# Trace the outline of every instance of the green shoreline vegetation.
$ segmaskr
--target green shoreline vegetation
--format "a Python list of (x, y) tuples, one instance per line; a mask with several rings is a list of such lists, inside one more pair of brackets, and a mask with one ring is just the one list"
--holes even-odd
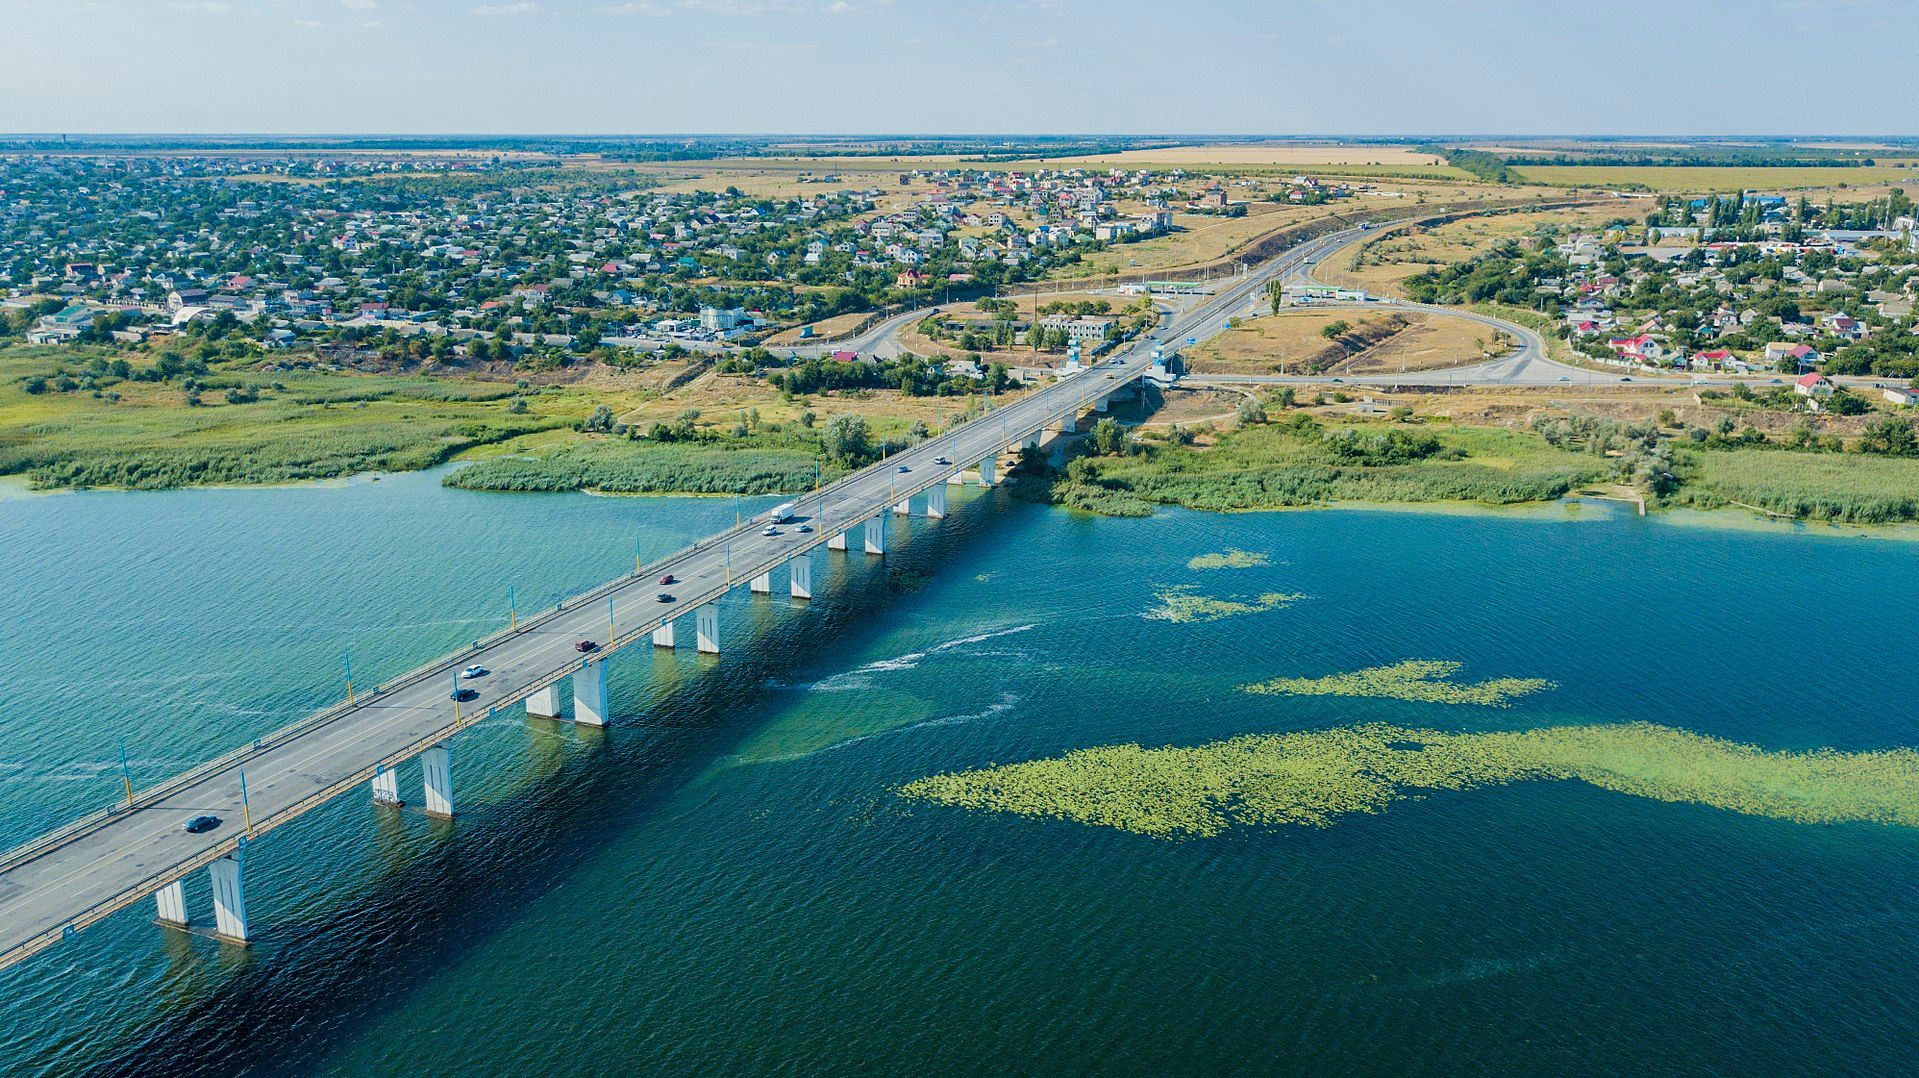
[(1380, 724), (1282, 734), (1249, 735), (1195, 747), (1144, 748), (1131, 744), (1084, 749), (1053, 758), (924, 777), (897, 789), (904, 798), (966, 808), (1064, 820), (1165, 839), (1215, 836), (1235, 827), (1329, 826), (1349, 816), (1382, 813), (1393, 803), (1439, 791), (1459, 791), (1526, 781), (1578, 780), (1614, 792), (1806, 824), (1861, 822), (1919, 826), (1919, 751), (1903, 748), (1869, 752), (1777, 752), (1644, 722), (1543, 728), (1518, 732), (1456, 733)]
[(1584, 485), (1609, 478), (1612, 467), (1588, 454), (1557, 448), (1523, 432), (1481, 427), (1412, 428), (1388, 423), (1324, 423), (1297, 412), (1275, 423), (1244, 426), (1218, 435), (1214, 445), (1199, 448), (1182, 431), (1162, 440), (1136, 441), (1110, 421), (1101, 420), (1088, 442), (1092, 452), (1069, 462), (1060, 474), (1019, 487), (1023, 495), (1106, 515), (1143, 517), (1160, 504), (1224, 512), (1322, 505), (1332, 502), (1465, 502), (1499, 506), (1555, 500)]
[(1456, 661), (1408, 660), (1399, 663), (1317, 678), (1277, 678), (1241, 687), (1254, 694), (1371, 697), (1450, 704), (1508, 707), (1514, 699), (1556, 687), (1552, 681), (1535, 678), (1496, 678), (1466, 685), (1451, 680), (1462, 665)]

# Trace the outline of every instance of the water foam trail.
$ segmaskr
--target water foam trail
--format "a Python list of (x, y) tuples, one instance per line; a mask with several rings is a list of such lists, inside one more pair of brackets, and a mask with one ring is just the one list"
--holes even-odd
[(891, 658), (874, 661), (852, 670), (823, 679), (807, 687), (819, 691), (845, 691), (871, 686), (871, 674), (893, 672), (914, 669), (928, 658), (941, 653), (994, 639), (1029, 631), (1037, 627), (1037, 622), (1022, 625), (985, 631), (947, 641), (919, 651), (908, 652)]

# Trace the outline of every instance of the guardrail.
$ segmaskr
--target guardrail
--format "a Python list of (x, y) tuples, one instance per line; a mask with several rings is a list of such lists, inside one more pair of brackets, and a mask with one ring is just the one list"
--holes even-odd
[[(8, 871), (61, 847), (94, 828), (220, 774), (238, 764), (311, 733), (394, 692), (449, 671), (476, 653), (543, 624), (574, 606), (605, 598), (647, 577), (760, 526), (756, 516), (679, 549), (649, 566), (621, 575), (535, 613), (517, 625), (496, 630), (463, 649), (439, 657), (379, 685), (349, 702), (338, 702), (216, 758), (134, 793), (129, 800), (84, 816), (0, 854), (0, 872)], [(240, 847), (250, 837), (274, 829), (361, 782), (391, 762), (403, 760), (584, 667), (596, 660), (576, 659), (521, 687), (494, 705), (472, 711), (314, 793), (254, 821), (248, 833), (152, 873), (65, 921), (61, 926), (15, 945), (0, 955), (0, 969), (55, 942), (66, 933), (88, 925)], [(1036, 396), (984, 414), (943, 435), (941, 440), (962, 435), (970, 427), (1019, 410), (1053, 390), (1091, 379), (1106, 366), (1101, 364), (1076, 372)], [(1037, 420), (1023, 419), (1015, 429), (1020, 442), (1088, 405), (1085, 392), (1062, 406), (1040, 408)], [(743, 578), (764, 573), (796, 555), (809, 552), (848, 527), (824, 530), (796, 548), (750, 563)], [(892, 505), (949, 480), (943, 469), (890, 494), (875, 512), (885, 515)], [(883, 458), (880, 462), (842, 477), (805, 496), (821, 501), (884, 468), (893, 458)], [(723, 596), (736, 585), (730, 580), (704, 591), (672, 612), (674, 618)], [(670, 618), (663, 614), (609, 640), (609, 653), (645, 635)], [(854, 514), (854, 525), (869, 518), (864, 512)], [(1217, 300), (1201, 306), (1201, 311), (1220, 305)]]

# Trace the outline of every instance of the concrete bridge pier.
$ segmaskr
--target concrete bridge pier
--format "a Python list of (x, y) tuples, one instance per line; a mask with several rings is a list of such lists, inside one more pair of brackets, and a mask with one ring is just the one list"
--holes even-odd
[(883, 556), (885, 552), (886, 534), (886, 519), (883, 514), (868, 519), (864, 525), (864, 549), (867, 554)]
[(445, 744), (426, 749), (421, 755), (425, 801), (424, 810), (427, 815), (451, 819), (453, 813), (453, 791), (450, 750)]
[(183, 881), (177, 880), (156, 892), (157, 920), (163, 924), (185, 928), (189, 923), (184, 898)]
[(793, 598), (812, 599), (812, 562), (810, 554), (802, 553), (794, 557), (790, 562), (790, 593)]
[(696, 609), (696, 635), (697, 651), (701, 653), (720, 654), (718, 609), (715, 604), (710, 602)]
[[(1071, 434), (1077, 432), (1078, 422), (1077, 412), (1070, 411), (1060, 416), (1055, 425), (1056, 430), (1061, 434)], [(1033, 444), (1037, 444), (1036, 438)]]
[(526, 710), (529, 715), (545, 718), (558, 718), (561, 714), (561, 699), (559, 685), (555, 683), (535, 692), (526, 699)]
[(986, 487), (994, 486), (996, 482), (995, 478), (997, 461), (996, 457), (990, 456), (981, 460), (978, 466), (978, 472), (980, 485)]
[(848, 548), (848, 532), (843, 530), (832, 535), (828, 540), (827, 546), (831, 550), (846, 551)]
[(909, 497), (898, 502), (892, 507), (892, 512), (897, 515), (906, 516), (910, 515), (911, 509), (911, 499)]
[(1097, 413), (1106, 413), (1109, 409), (1109, 398), (1106, 396), (1100, 396), (1094, 399), (1093, 409)]
[(652, 643), (655, 647), (671, 649), (676, 646), (675, 631), (675, 621), (669, 620), (664, 622), (652, 632)]
[(771, 594), (771, 571), (758, 575), (752, 578), (749, 584), (750, 592), (757, 594)]
[(943, 484), (928, 488), (926, 493), (927, 501), (927, 516), (931, 519), (940, 519), (947, 515), (947, 492)]
[(587, 663), (571, 676), (574, 695), (574, 720), (578, 725), (593, 726), (606, 726), (607, 675), (608, 663), (604, 661)]
[(233, 855), (214, 860), (208, 868), (212, 882), (217, 936), (226, 941), (244, 944), (249, 938), (244, 893), (243, 866), (241, 861)]
[[(388, 805), (397, 806), (403, 803), (398, 791), (397, 772), (392, 768), (382, 765), (377, 765), (376, 773), (371, 781), (372, 799), (376, 805)], [(529, 700), (529, 711), (532, 711)]]

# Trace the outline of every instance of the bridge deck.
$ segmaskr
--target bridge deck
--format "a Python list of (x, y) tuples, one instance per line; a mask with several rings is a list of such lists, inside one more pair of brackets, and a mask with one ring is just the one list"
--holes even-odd
[[(244, 829), (239, 780), (243, 769), (255, 838), (447, 739), (493, 710), (515, 703), (627, 644), (644, 641), (664, 620), (675, 619), (927, 488), (945, 482), (954, 471), (1000, 452), (1146, 372), (1151, 362), (1152, 345), (1141, 341), (1098, 364), (798, 500), (798, 516), (814, 526), (809, 535), (787, 526), (774, 538), (759, 534), (764, 522), (748, 522), (531, 618), (465, 651), (444, 657), (352, 702), (333, 707), (135, 796), (132, 803), (78, 821), (0, 856), (0, 970), (235, 850)], [(1307, 242), (1161, 328), (1169, 343), (1218, 330), (1226, 317), (1270, 279), (1357, 236), (1345, 231)], [(456, 706), (450, 698), (454, 672), (470, 662), (490, 668), (490, 677), (466, 684), (480, 695)], [(180, 822), (198, 812), (220, 816), (223, 826), (205, 835), (186, 834)], [(657, 577), (669, 572), (677, 576), (672, 604), (657, 603)], [(601, 641), (602, 651), (584, 657), (572, 647), (580, 638)]]

